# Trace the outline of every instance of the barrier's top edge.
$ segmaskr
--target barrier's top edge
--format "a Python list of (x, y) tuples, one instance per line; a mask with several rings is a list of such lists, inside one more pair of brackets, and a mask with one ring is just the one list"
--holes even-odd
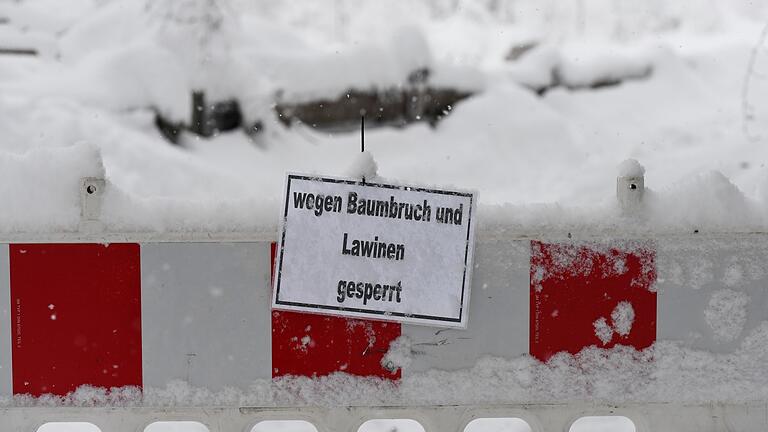
[[(265, 231), (219, 232), (193, 231), (177, 232), (26, 232), (0, 233), (0, 243), (118, 243), (123, 242), (146, 243), (174, 243), (197, 242), (205, 243), (272, 242), (277, 241), (277, 229)], [(643, 231), (621, 230), (580, 230), (576, 231), (558, 230), (543, 231), (496, 228), (478, 228), (476, 234), (478, 240), (483, 242), (513, 240), (528, 240), (532, 239), (564, 241), (626, 239), (690, 239), (697, 238), (720, 239), (768, 236), (768, 231)]]

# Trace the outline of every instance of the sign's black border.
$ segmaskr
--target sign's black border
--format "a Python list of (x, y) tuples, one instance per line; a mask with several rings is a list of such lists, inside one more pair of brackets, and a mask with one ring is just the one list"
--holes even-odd
[[(469, 252), (470, 238), (472, 222), (473, 194), (466, 192), (448, 191), (425, 188), (364, 182), (352, 180), (338, 179), (315, 176), (288, 174), (286, 193), (279, 253), (278, 262), (276, 270), (275, 299), (275, 304), (280, 305), (301, 307), (313, 309), (345, 311), (383, 316), (397, 316), (407, 318), (413, 318), (429, 320), (460, 323), (463, 315), (464, 301), (467, 279), (467, 261)], [(292, 179), (347, 184), (351, 185), (403, 190), (448, 195), (468, 197), (470, 201), (468, 217), (467, 232), (465, 244), (464, 272), (462, 281), (461, 302), (458, 318), (404, 313), (355, 308), (349, 308), (315, 304), (284, 301), (279, 300), (283, 258), (283, 250), (285, 246), (285, 223), (287, 217)]]

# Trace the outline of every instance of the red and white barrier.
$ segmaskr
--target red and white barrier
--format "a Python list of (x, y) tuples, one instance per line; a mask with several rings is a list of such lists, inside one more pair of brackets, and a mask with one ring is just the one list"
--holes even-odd
[[(592, 345), (607, 348), (620, 344), (642, 349), (661, 339), (683, 341), (687, 347), (722, 353), (734, 352), (751, 331), (767, 319), (768, 237), (758, 234), (710, 236), (695, 235), (639, 240), (536, 240), (495, 237), (478, 241), (468, 329), (456, 330), (270, 310), (270, 279), (274, 258), (274, 243), (266, 241), (143, 240), (139, 242), (0, 243), (0, 393), (5, 394), (66, 394), (82, 384), (109, 387), (128, 385), (159, 388), (176, 379), (213, 390), (233, 387), (246, 390), (252, 381), (288, 375), (321, 376), (337, 372), (395, 380), (430, 369), (457, 370), (473, 366), (484, 356), (513, 358), (527, 353), (543, 361), (560, 351), (575, 352)], [(488, 406), (465, 406), (449, 413), (438, 407), (416, 406), (399, 410), (380, 408), (295, 410), (179, 408), (137, 408), (123, 409), (18, 407), (0, 409), (3, 418), (23, 431), (46, 420), (87, 420), (111, 430), (128, 431), (171, 413), (173, 418), (200, 420), (215, 432), (248, 430), (259, 418), (308, 418), (323, 431), (324, 425), (351, 431), (366, 417), (407, 416), (438, 428), (460, 430), (467, 420), (488, 411)], [(535, 431), (559, 430), (580, 415), (621, 414), (631, 418), (639, 430), (697, 430), (738, 424), (741, 430), (765, 430), (765, 404), (625, 404), (618, 407), (568, 403), (564, 405), (498, 406), (494, 415), (518, 416), (529, 421)], [(414, 358), (400, 369), (381, 362), (392, 341), (407, 335)], [(730, 316), (718, 323), (718, 302), (723, 294), (737, 299), (725, 305)]]
[[(392, 379), (433, 368), (451, 370), (471, 367), (483, 356), (515, 357), (528, 353), (543, 361), (560, 351), (575, 353), (590, 345), (609, 348), (619, 343), (643, 349), (660, 339), (683, 340), (688, 346), (718, 352), (734, 351), (749, 331), (768, 317), (764, 287), (768, 285), (768, 272), (761, 270), (768, 257), (768, 240), (757, 235), (740, 238), (695, 237), (636, 241), (549, 242), (513, 239), (478, 243), (470, 308), (470, 324), (465, 331), (270, 310), (270, 278), (275, 247), (269, 242), (44, 243), (0, 245), (0, 332), (0, 390), (4, 394), (65, 394), (84, 384), (103, 387), (136, 386), (163, 387), (171, 380), (184, 380), (195, 386), (217, 390), (227, 387), (246, 388), (253, 380), (290, 375), (320, 376), (338, 372)], [(743, 328), (722, 331), (706, 312), (716, 293), (724, 290), (745, 295)], [(402, 369), (381, 366), (390, 343), (403, 334), (413, 344), (414, 360)]]

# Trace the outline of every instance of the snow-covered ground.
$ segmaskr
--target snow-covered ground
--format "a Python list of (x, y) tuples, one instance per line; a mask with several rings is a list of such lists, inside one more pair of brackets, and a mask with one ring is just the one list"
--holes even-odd
[[(79, 222), (79, 178), (103, 175), (109, 183), (102, 214), (107, 229), (117, 231), (275, 231), (285, 171), (345, 176), (358, 161), (359, 134), (318, 130), (310, 125), (282, 126), (271, 109), (277, 99), (307, 100), (340, 96), (348, 91), (401, 86), (414, 68), (430, 67), (435, 83), (474, 92), (474, 96), (456, 105), (435, 128), (421, 122), (402, 128), (369, 129), (365, 147), (375, 160), (380, 178), (400, 183), (452, 186), (479, 191), (481, 226), (500, 224), (534, 232), (555, 228), (615, 228), (622, 221), (614, 200), (617, 166), (626, 159), (637, 159), (645, 167), (647, 213), (639, 229), (654, 231), (766, 231), (768, 222), (768, 43), (765, 39), (768, 3), (739, 0), (546, 0), (390, 0), (204, 1), (68, 0), (65, 8), (55, 0), (0, 1), (0, 48), (35, 48), (39, 56), (0, 55), (0, 233), (75, 231)], [(532, 359), (491, 359), (464, 374), (440, 375), (440, 379), (484, 384), (489, 389), (499, 380), (487, 370), (507, 370), (510, 384), (524, 381), (527, 368), (539, 368), (546, 381), (509, 398), (512, 402), (535, 396), (545, 401), (593, 384), (613, 398), (616, 384), (658, 372), (632, 362), (637, 353), (617, 349), (605, 356), (598, 350), (585, 351), (579, 360), (594, 357), (583, 382), (556, 383), (581, 365), (566, 355), (547, 365), (531, 365)], [(214, 98), (238, 97), (248, 120), (262, 119), (266, 130), (254, 137), (237, 130), (206, 139), (186, 134), (178, 147), (166, 142), (154, 126), (154, 111), (179, 121), (189, 117), (191, 90), (203, 88)], [(736, 353), (718, 359), (662, 342), (649, 355), (658, 355), (679, 379), (697, 379), (707, 367), (727, 378), (746, 369), (762, 380), (768, 329), (762, 327)], [(421, 399), (430, 381), (405, 382), (401, 390), (416, 402), (440, 403), (482, 399), (482, 392)], [(730, 312), (744, 300), (725, 291), (707, 310), (711, 316)], [(674, 395), (679, 384), (670, 375), (645, 391), (653, 398)], [(195, 392), (170, 394), (161, 392), (147, 400), (195, 402)], [(741, 396), (737, 385), (732, 395), (710, 395), (705, 389), (693, 400)], [(319, 394), (334, 386), (322, 380), (309, 386)], [(375, 401), (376, 385), (357, 387)], [(591, 84), (619, 80), (619, 85), (591, 88)], [(611, 364), (614, 375), (603, 377), (604, 365)], [(514, 47), (534, 47), (513, 56)]]
[[(768, 168), (766, 164), (768, 128), (768, 48), (759, 37), (768, 12), (759, 2), (700, 0), (636, 3), (614, 0), (540, 2), (531, 0), (390, 2), (362, 1), (304, 2), (237, 1), (209, 16), (193, 7), (209, 3), (189, 0), (172, 7), (127, 0), (71, 2), (64, 14), (45, 0), (0, 3), (0, 14), (11, 21), (1, 28), (26, 44), (47, 46), (38, 57), (0, 55), (0, 196), (11, 211), (0, 213), (0, 231), (75, 230), (78, 221), (77, 178), (103, 172), (110, 183), (103, 219), (115, 230), (253, 230), (273, 226), (285, 171), (345, 175), (359, 148), (359, 134), (322, 132), (302, 124), (286, 129), (270, 110), (278, 90), (303, 98), (344, 94), (346, 90), (401, 85), (407, 72), (420, 64), (434, 68), (436, 81), (478, 92), (457, 106), (435, 129), (421, 123), (399, 129), (369, 129), (365, 146), (375, 157), (381, 177), (405, 183), (457, 186), (479, 190), (482, 220), (524, 225), (595, 225), (615, 223), (614, 184), (617, 164), (628, 158), (638, 159), (646, 168), (651, 229), (763, 230), (768, 224)], [(202, 86), (211, 94), (243, 99), (247, 117), (264, 119), (265, 131), (251, 140), (240, 130), (205, 139), (187, 134), (178, 148), (166, 143), (154, 127), (151, 106), (172, 118), (188, 116), (190, 90)], [(605, 78), (630, 76), (622, 85), (593, 89), (575, 87)], [(563, 83), (540, 96), (528, 89), (550, 81), (554, 70)], [(513, 46), (538, 44), (514, 61), (506, 59)]]

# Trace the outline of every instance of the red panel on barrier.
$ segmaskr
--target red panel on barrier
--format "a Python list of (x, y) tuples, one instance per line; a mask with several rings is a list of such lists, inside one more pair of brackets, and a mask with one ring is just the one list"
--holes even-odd
[[(272, 311), (272, 376), (277, 377), (289, 375), (306, 376), (324, 376), (338, 371), (360, 376), (374, 376), (392, 379), (400, 379), (400, 371), (393, 373), (381, 367), (381, 361), (391, 342), (401, 335), (401, 326), (396, 323), (381, 322), (284, 311)], [(271, 255), (273, 272), (276, 246), (273, 242)]]
[(530, 281), (530, 354), (543, 361), (547, 361), (556, 353), (562, 351), (577, 353), (584, 348), (592, 345), (608, 348), (618, 344), (642, 349), (654, 344), (656, 337), (656, 293), (652, 291), (656, 278), (654, 245), (629, 243), (622, 249), (595, 244), (548, 244), (532, 240), (531, 246)]
[(392, 373), (383, 368), (380, 363), (391, 342), (400, 336), (400, 325), (395, 323), (378, 322), (285, 311), (272, 311), (272, 357), (273, 377), (288, 375), (311, 376), (322, 376), (337, 372), (345, 372), (355, 375), (398, 379), (401, 372)]
[(13, 393), (38, 395), (47, 393), (63, 395), (84, 384), (102, 387), (142, 386), (140, 275), (140, 249), (138, 244), (10, 244), (10, 270), (12, 309), (11, 317), (13, 333)]

